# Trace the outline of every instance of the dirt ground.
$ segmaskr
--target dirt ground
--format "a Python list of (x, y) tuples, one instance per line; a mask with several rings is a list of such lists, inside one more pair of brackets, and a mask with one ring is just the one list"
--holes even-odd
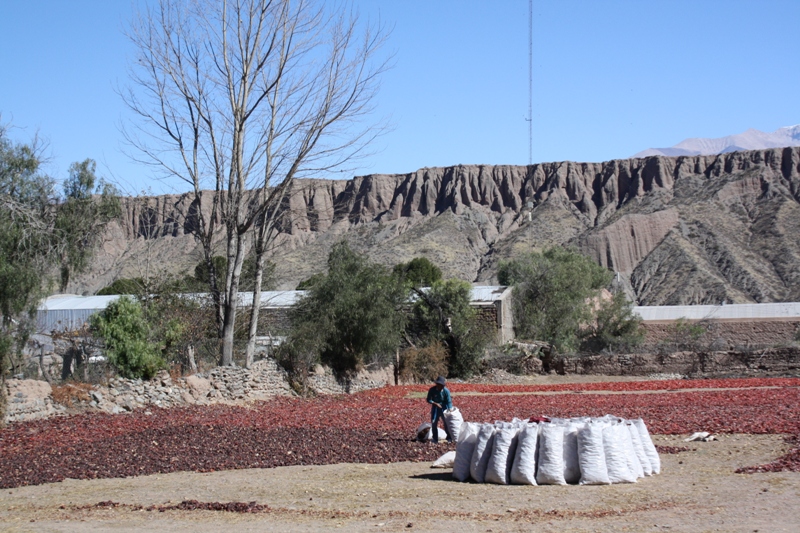
[[(484, 532), (523, 531), (762, 531), (800, 531), (800, 473), (734, 474), (735, 468), (768, 462), (788, 450), (781, 436), (722, 435), (718, 441), (685, 444), (679, 436), (653, 436), (657, 445), (688, 446), (693, 450), (673, 455), (662, 454), (662, 474), (640, 480), (637, 484), (602, 486), (502, 486), (452, 482), (450, 470), (432, 470), (427, 463), (402, 463), (386, 465), (349, 464), (203, 473), (180, 473), (121, 479), (74, 480), (39, 486), (14, 488), (0, 492), (0, 531), (72, 532), (161, 530), (195, 532), (228, 531), (312, 531), (340, 529), (353, 533), (372, 531), (435, 531)], [(217, 511), (148, 511), (140, 507), (176, 504), (184, 500), (207, 502), (256, 502), (270, 508), (252, 515)], [(104, 500), (122, 504), (112, 508), (93, 507)]]

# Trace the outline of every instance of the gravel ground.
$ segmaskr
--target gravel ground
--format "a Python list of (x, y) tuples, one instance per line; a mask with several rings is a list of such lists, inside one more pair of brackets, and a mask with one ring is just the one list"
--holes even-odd
[[(734, 474), (736, 468), (767, 462), (787, 452), (788, 446), (780, 435), (721, 435), (718, 441), (685, 444), (680, 436), (654, 436), (655, 443), (664, 446), (688, 446), (690, 451), (662, 456), (662, 474), (628, 485), (596, 486), (497, 486), (453, 482), (449, 471), (431, 470), (428, 463), (397, 463), (385, 465), (346, 464), (241, 470), (207, 473), (174, 473), (121, 479), (77, 480), (4, 490), (0, 494), (0, 531), (61, 531), (66, 532), (161, 530), (195, 532), (228, 531), (312, 531), (340, 529), (354, 533), (372, 531), (450, 531), (469, 532), (532, 531), (770, 531), (800, 531), (800, 473)], [(257, 502), (259, 512), (249, 513), (197, 510), (159, 510), (186, 500), (205, 502)]]

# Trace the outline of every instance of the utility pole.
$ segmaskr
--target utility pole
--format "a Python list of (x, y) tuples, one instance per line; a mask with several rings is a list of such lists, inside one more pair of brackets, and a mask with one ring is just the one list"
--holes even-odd
[(529, 99), (528, 120), (527, 118), (529, 129), (529, 165), (532, 165), (533, 144), (532, 137), (532, 90), (533, 86), (532, 82), (533, 60), (532, 46), (533, 42), (532, 36), (533, 32), (533, 0), (529, 0)]

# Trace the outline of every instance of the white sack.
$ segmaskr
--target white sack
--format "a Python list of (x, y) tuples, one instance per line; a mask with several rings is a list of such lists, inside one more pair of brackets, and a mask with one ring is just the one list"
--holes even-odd
[(621, 429), (620, 434), (623, 440), (629, 470), (635, 475), (637, 479), (644, 477), (644, 471), (635, 448), (632, 437), (627, 425), (627, 421), (623, 421), (620, 425)]
[(480, 428), (480, 424), (466, 422), (461, 425), (456, 448), (456, 456), (453, 468), (453, 478), (462, 482), (468, 481), (470, 477), (470, 467), (472, 455), (477, 441), (477, 436)]
[(444, 454), (435, 461), (431, 466), (431, 468), (453, 468), (456, 456), (456, 451), (449, 451)]
[(564, 467), (564, 478), (567, 484), (576, 484), (580, 481), (581, 473), (579, 461), (578, 444), (578, 432), (579, 424), (572, 423), (564, 427), (564, 445), (563, 449)]
[(516, 428), (506, 428), (495, 431), (495, 434), (492, 453), (488, 463), (485, 478), (486, 483), (504, 484), (509, 484), (510, 480), (509, 477), (515, 454), (518, 440), (517, 437), (519, 430)]
[(564, 477), (564, 462), (563, 458), (564, 450), (564, 426), (550, 423), (543, 423), (539, 433), (539, 443), (538, 466), (536, 474), (536, 480), (539, 485), (546, 484), (566, 485), (566, 481)]
[(619, 424), (614, 424), (602, 430), (604, 448), (608, 479), (612, 483), (631, 483), (636, 482), (638, 476), (628, 467), (627, 448), (625, 445), (626, 439), (629, 439), (629, 434), (625, 427)]
[(610, 484), (606, 463), (603, 442), (603, 429), (599, 424), (588, 423), (578, 431), (578, 445), (581, 475), (580, 485)]
[(461, 426), (464, 421), (463, 417), (460, 411), (456, 406), (452, 408), (444, 411), (444, 422), (448, 429), (453, 442), (458, 442), (458, 436)]
[(633, 421), (634, 424), (639, 432), (644, 449), (648, 459), (649, 459), (653, 474), (660, 474), (660, 458), (656, 449), (652, 441), (648, 430), (643, 420), (640, 418)]
[[(416, 433), (417, 435), (417, 440), (422, 441), (428, 441), (432, 440), (431, 423), (422, 423), (418, 428)], [(442, 429), (437, 426), (438, 436), (439, 440), (443, 440), (446, 439), (446, 432)]]
[(539, 425), (534, 424), (527, 426), (520, 431), (518, 435), (518, 441), (510, 476), (511, 483), (518, 484), (536, 485), (536, 458), (538, 442)]
[(477, 483), (485, 483), (485, 475), (489, 460), (492, 452), (495, 428), (492, 424), (487, 423), (482, 426), (478, 434), (476, 444), (472, 456), (470, 464), (470, 475)]
[(644, 476), (651, 476), (653, 473), (651, 464), (643, 445), (639, 431), (632, 421), (627, 421), (626, 426), (629, 431), (636, 455), (642, 469)]

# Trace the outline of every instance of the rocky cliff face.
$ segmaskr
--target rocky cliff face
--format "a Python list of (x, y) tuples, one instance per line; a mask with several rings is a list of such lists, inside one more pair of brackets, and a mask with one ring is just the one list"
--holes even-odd
[[(621, 283), (643, 304), (662, 304), (800, 300), (800, 147), (718, 155), (671, 158), (661, 156), (596, 163), (550, 163), (525, 166), (462, 166), (424, 169), (402, 175), (373, 175), (344, 180), (297, 180), (287, 200), (287, 218), (273, 254), (280, 288), (293, 288), (297, 282), (323, 269), (330, 245), (345, 237), (356, 248), (388, 266), (423, 254), (440, 266), (447, 275), (480, 282), (493, 280), (499, 260), (557, 243), (576, 247), (620, 274)], [(209, 217), (212, 198), (208, 193), (197, 203), (187, 195), (126, 199), (123, 220), (109, 229), (104, 249), (91, 272), (76, 281), (74, 289), (93, 292), (118, 277), (139, 276), (146, 270), (186, 271), (201, 259), (192, 231), (201, 213)]]

